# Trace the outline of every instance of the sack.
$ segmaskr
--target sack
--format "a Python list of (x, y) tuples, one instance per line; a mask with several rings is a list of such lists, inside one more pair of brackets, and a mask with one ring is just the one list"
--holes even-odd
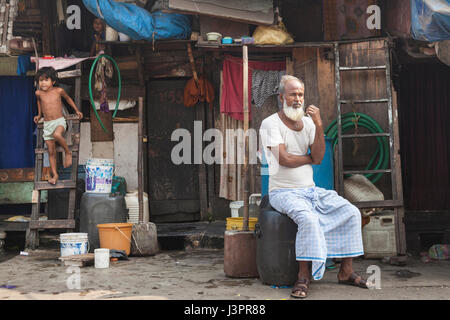
[(282, 22), (279, 22), (278, 25), (264, 26), (258, 26), (254, 32), (252, 37), (254, 38), (256, 44), (262, 45), (267, 44), (277, 45), (290, 44), (294, 42), (293, 38), (288, 32), (285, 26)]

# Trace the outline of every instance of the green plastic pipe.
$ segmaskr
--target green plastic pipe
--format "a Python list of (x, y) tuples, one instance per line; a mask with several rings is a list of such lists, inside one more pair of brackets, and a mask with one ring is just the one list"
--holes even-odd
[[(365, 127), (372, 133), (382, 133), (384, 132), (375, 120), (369, 116), (361, 113), (356, 113), (350, 112), (342, 115), (342, 132), (343, 134), (356, 127), (354, 121), (359, 117), (357, 122), (359, 127)], [(382, 137), (376, 137), (379, 146), (372, 156), (365, 170), (373, 170), (386, 169), (389, 162), (389, 146), (386, 138)], [(325, 134), (333, 140), (333, 151), (337, 143), (338, 128), (336, 119), (325, 129)], [(364, 174), (372, 183), (376, 182), (382, 177), (383, 173), (379, 173), (377, 174)], [(371, 169), (377, 157), (378, 160), (374, 168)]]
[(122, 88), (121, 76), (120, 71), (116, 62), (112, 57), (108, 55), (103, 54), (101, 55), (100, 55), (95, 59), (90, 71), (89, 80), (89, 91), (91, 106), (92, 106), (97, 119), (105, 132), (108, 132), (101, 120), (96, 109), (95, 104), (93, 97), (92, 86), (92, 80), (95, 67), (99, 59), (104, 57), (111, 61), (115, 67), (118, 74), (118, 85), (119, 85), (117, 101), (115, 111), (112, 118), (114, 119), (116, 116), (119, 106)]

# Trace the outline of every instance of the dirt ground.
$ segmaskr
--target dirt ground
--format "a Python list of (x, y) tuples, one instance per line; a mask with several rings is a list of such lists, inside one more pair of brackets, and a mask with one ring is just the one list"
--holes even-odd
[[(259, 278), (236, 279), (227, 277), (223, 270), (223, 249), (198, 249), (178, 251), (163, 251), (152, 257), (131, 257), (127, 260), (112, 262), (109, 269), (95, 269), (94, 265), (81, 268), (66, 267), (58, 259), (60, 251), (56, 249), (50, 249), (31, 251), (28, 256), (0, 254), (0, 300), (166, 300), (290, 300), (290, 288), (278, 288), (263, 284)], [(338, 285), (337, 280), (338, 268), (328, 270), (320, 281), (314, 281), (311, 286), (308, 300), (408, 300), (412, 299), (435, 300), (450, 300), (450, 261), (433, 261), (425, 264), (417, 257), (409, 257), (405, 267), (383, 264), (380, 260), (356, 259), (354, 263), (354, 269), (367, 278), (372, 274), (366, 272), (369, 266), (374, 265), (380, 267), (380, 289), (366, 290), (354, 287)]]

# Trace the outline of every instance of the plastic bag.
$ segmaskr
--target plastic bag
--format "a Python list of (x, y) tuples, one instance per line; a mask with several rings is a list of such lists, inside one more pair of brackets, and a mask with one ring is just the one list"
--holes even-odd
[(263, 45), (268, 44), (277, 45), (290, 44), (294, 42), (294, 40), (287, 30), (285, 26), (282, 22), (279, 22), (278, 25), (264, 26), (258, 26), (254, 32), (252, 37), (254, 38), (256, 44)]

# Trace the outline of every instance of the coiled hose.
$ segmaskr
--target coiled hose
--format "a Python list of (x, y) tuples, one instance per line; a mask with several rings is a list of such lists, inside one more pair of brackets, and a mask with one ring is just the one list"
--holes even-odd
[[(374, 119), (367, 115), (359, 113), (350, 112), (342, 115), (342, 135), (350, 130), (355, 128), (355, 121), (358, 126), (367, 128), (372, 133), (385, 133)], [(380, 170), (387, 169), (389, 162), (389, 147), (387, 139), (384, 137), (376, 137), (378, 143), (378, 147), (364, 170)], [(333, 151), (337, 143), (338, 128), (336, 119), (325, 129), (325, 135), (333, 140)], [(374, 173), (364, 174), (373, 183), (375, 183), (382, 177), (383, 173), (373, 174)], [(374, 167), (374, 163), (377, 158), (379, 158)]]
[(113, 58), (108, 55), (102, 54), (97, 57), (94, 61), (91, 68), (89, 78), (89, 91), (91, 106), (92, 106), (97, 119), (105, 132), (108, 132), (106, 128), (104, 126), (100, 118), (96, 109), (95, 104), (93, 97), (92, 86), (92, 80), (95, 68), (96, 65), (100, 58), (106, 58), (112, 62), (115, 67), (116, 70), (118, 75), (118, 94), (116, 106), (115, 111), (112, 117), (114, 119), (116, 116), (118, 109), (120, 101), (121, 94), (122, 88), (121, 76), (120, 71), (116, 62)]

